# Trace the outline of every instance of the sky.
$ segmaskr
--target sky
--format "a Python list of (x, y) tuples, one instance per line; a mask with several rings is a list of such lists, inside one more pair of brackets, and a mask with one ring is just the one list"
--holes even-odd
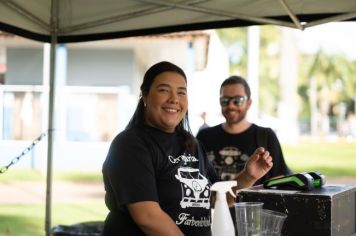
[(320, 47), (327, 53), (341, 53), (345, 54), (348, 58), (352, 60), (356, 60), (356, 22), (343, 22), (341, 23), (330, 23), (318, 26), (310, 27), (303, 31), (298, 31), (297, 35), (299, 43), (300, 49), (308, 53), (315, 53)]

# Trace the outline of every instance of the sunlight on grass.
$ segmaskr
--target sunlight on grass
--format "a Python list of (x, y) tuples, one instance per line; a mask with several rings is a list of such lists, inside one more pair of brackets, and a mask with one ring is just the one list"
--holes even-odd
[(44, 207), (39, 205), (2, 205), (0, 209), (0, 235), (6, 235), (27, 236), (44, 235)]
[(102, 175), (101, 171), (95, 171), (97, 172), (91, 171), (93, 172), (75, 171), (56, 171), (54, 174), (54, 178), (57, 180), (79, 181), (85, 181), (83, 182), (92, 181), (102, 181)]
[(18, 168), (10, 168), (4, 173), (0, 174), (0, 181), (3, 183), (9, 183), (13, 181), (45, 181), (45, 174), (44, 174), (37, 170), (26, 169)]
[(283, 150), (286, 161), (288, 165), (294, 172), (298, 172), (319, 171), (327, 176), (356, 176), (356, 143), (336, 142), (304, 142), (296, 146), (283, 145)]
[[(0, 181), (3, 183), (10, 183), (16, 181), (46, 181), (46, 172), (43, 172), (36, 170), (17, 168), (11, 168), (4, 173), (0, 175)], [(92, 181), (97, 182), (102, 182), (102, 175), (101, 171), (71, 171), (55, 170), (53, 174), (53, 180), (77, 181), (88, 182)]]
[[(37, 204), (26, 205), (20, 204), (14, 205), (2, 205), (0, 209), (0, 235), (33, 236), (45, 235), (44, 227), (45, 217), (45, 205)], [(73, 203), (69, 204), (55, 204), (52, 209), (52, 228), (58, 225), (70, 225), (84, 222), (95, 221), (104, 221), (108, 211), (104, 203), (100, 201), (90, 202), (76, 204)]]
[(108, 212), (103, 199), (103, 201), (77, 204), (58, 204), (54, 205), (53, 210), (53, 224), (56, 225), (61, 224), (65, 224), (69, 225), (81, 222), (94, 221), (103, 221), (105, 218)]

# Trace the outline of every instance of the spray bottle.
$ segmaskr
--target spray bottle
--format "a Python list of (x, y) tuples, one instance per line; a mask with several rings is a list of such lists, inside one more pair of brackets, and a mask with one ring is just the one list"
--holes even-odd
[(211, 186), (211, 191), (217, 191), (213, 216), (212, 225), (212, 236), (235, 236), (235, 231), (234, 226), (229, 209), (226, 198), (226, 192), (229, 192), (232, 196), (236, 197), (231, 188), (237, 185), (237, 181), (220, 181), (222, 182), (217, 182)]

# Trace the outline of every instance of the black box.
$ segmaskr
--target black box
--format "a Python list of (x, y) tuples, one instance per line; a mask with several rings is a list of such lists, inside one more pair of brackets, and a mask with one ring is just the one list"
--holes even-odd
[(256, 201), (265, 203), (263, 208), (286, 213), (288, 216), (284, 224), (282, 231), (282, 236), (345, 236), (356, 235), (356, 186), (346, 185), (324, 185), (323, 187), (308, 191), (280, 190), (265, 189), (260, 185), (242, 190), (237, 197), (237, 202), (247, 202)]

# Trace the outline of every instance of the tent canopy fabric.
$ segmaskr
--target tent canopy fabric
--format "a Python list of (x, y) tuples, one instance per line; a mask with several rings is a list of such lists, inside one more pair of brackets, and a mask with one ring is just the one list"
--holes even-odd
[(270, 24), (296, 28), (302, 30), (308, 27), (324, 23), (336, 21), (356, 20), (356, 0), (344, 0), (340, 1), (332, 0), (212, 0), (0, 0), (0, 30), (4, 31), (42, 42), (51, 42), (51, 35), (56, 34), (58, 43), (77, 42), (105, 39), (193, 30), (266, 24)]

